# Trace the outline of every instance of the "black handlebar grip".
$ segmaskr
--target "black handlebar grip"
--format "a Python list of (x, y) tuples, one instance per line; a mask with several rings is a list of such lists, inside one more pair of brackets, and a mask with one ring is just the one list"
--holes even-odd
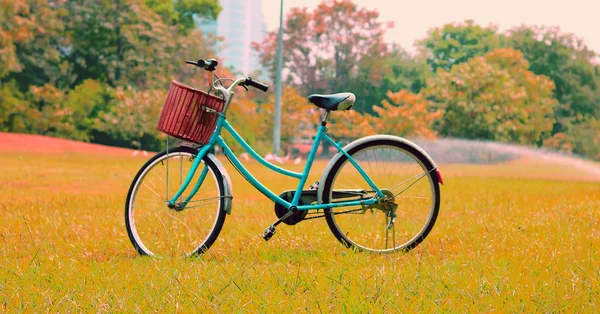
[(213, 59), (205, 60), (199, 59), (197, 62), (188, 60), (186, 62), (187, 64), (191, 64), (204, 69), (208, 71), (214, 71), (216, 68), (218, 64), (217, 60)]
[(200, 66), (203, 67), (205, 70), (210, 71), (214, 71), (216, 68), (218, 64), (217, 60), (213, 59), (209, 59), (205, 61), (203, 60), (199, 60), (198, 62), (200, 65), (200, 61), (202, 61), (203, 64)]
[(246, 79), (245, 85), (251, 86), (263, 91), (263, 92), (267, 92), (268, 90), (268, 86), (256, 81), (252, 80), (251, 76)]

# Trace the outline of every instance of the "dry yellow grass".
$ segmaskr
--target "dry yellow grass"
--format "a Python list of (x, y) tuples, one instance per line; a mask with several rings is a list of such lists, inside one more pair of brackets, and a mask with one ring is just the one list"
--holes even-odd
[[(295, 226), (281, 226), (272, 241), (264, 242), (259, 234), (275, 219), (271, 203), (243, 180), (229, 167), (234, 183), (234, 207), (217, 242), (204, 257), (193, 259), (182, 258), (158, 259), (139, 257), (129, 243), (123, 220), (124, 201), (131, 180), (146, 158), (90, 155), (68, 153), (41, 155), (5, 151), (0, 157), (0, 312), (151, 312), (357, 312), (492, 312), (553, 312), (557, 311), (594, 312), (600, 299), (600, 179), (585, 168), (561, 165), (551, 161), (525, 160), (490, 166), (441, 165), (446, 185), (441, 188), (442, 204), (438, 220), (430, 236), (416, 249), (406, 254), (377, 255), (351, 252), (338, 243), (322, 220), (307, 221)], [(274, 179), (255, 163), (250, 166), (267, 185), (277, 190), (294, 186), (295, 180)], [(326, 162), (318, 162), (311, 179), (317, 179)]]

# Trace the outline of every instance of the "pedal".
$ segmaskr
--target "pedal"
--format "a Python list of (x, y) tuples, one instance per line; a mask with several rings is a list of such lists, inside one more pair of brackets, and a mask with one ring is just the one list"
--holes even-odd
[(269, 241), (270, 238), (274, 235), (276, 231), (275, 226), (272, 225), (267, 228), (262, 236), (265, 241)]

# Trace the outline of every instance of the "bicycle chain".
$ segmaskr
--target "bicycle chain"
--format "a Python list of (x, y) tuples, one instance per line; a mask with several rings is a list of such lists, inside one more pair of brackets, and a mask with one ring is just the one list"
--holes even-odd
[[(336, 215), (348, 213), (359, 211), (363, 211), (362, 207), (361, 209), (347, 210), (347, 211), (331, 213), (334, 215)], [(325, 214), (318, 216), (307, 217), (302, 220), (309, 220), (314, 219), (321, 218), (325, 217)]]

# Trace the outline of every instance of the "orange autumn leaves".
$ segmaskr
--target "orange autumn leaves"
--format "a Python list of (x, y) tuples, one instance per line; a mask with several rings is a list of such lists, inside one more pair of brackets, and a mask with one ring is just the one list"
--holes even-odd
[(391, 134), (399, 136), (403, 136), (433, 139), (436, 137), (436, 133), (432, 128), (434, 121), (441, 118), (442, 114), (441, 110), (430, 111), (426, 100), (419, 94), (414, 94), (404, 90), (396, 92), (388, 91), (387, 96), (389, 100), (383, 100), (380, 106), (373, 106), (374, 114), (361, 114), (353, 110), (340, 114), (333, 114), (332, 119), (331, 133), (334, 136), (345, 139), (351, 139), (374, 134)]
[[(389, 101), (385, 99), (380, 106), (373, 106), (374, 114), (362, 114), (354, 110), (350, 110), (342, 112), (336, 111), (331, 114), (327, 132), (334, 138), (340, 140), (351, 140), (364, 136), (375, 134), (385, 134), (432, 139), (436, 137), (436, 133), (431, 126), (442, 114), (442, 110), (429, 111), (427, 103), (421, 95), (411, 93), (403, 90), (398, 92), (388, 92)], [(235, 101), (228, 113), (228, 119), (251, 145), (260, 150), (268, 149), (272, 140), (273, 128), (274, 99), (271, 97), (266, 103), (258, 104), (248, 98), (242, 98)], [(289, 145), (300, 139), (310, 139), (314, 134), (319, 122), (319, 117), (322, 113), (317, 107), (309, 103), (304, 95), (299, 95), (294, 88), (288, 87), (283, 90), (282, 103), (281, 139), (284, 146)], [(233, 143), (233, 150), (239, 148)]]
[(414, 94), (404, 90), (397, 92), (388, 91), (387, 96), (389, 100), (386, 99), (381, 102), (381, 106), (373, 106), (374, 114), (361, 114), (353, 110), (342, 113), (336, 113), (332, 115), (331, 120), (330, 133), (335, 137), (343, 139), (351, 139), (374, 134), (391, 134), (399, 136), (403, 136), (430, 139), (434, 139), (437, 133), (432, 128), (433, 123), (443, 115), (441, 110), (430, 111), (426, 100), (419, 94)]
[(420, 94), (414, 94), (403, 90), (395, 93), (388, 91), (387, 96), (393, 102), (391, 103), (383, 99), (381, 108), (373, 106), (373, 110), (380, 116), (376, 121), (375, 126), (377, 133), (382, 133), (393, 134), (401, 136), (415, 136), (430, 139), (436, 138), (436, 132), (430, 128), (436, 120), (441, 118), (443, 113), (441, 110), (430, 111), (426, 102)]

